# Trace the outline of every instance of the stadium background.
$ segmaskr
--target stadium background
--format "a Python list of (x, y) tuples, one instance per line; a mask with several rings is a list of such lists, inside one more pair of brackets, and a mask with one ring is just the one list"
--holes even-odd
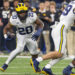
[[(35, 12), (38, 16), (44, 23), (44, 25), (45, 25), (42, 33), (38, 41), (37, 40), (38, 46), (39, 51), (40, 49), (40, 55), (42, 55), (48, 53), (50, 51), (54, 51), (54, 45), (51, 35), (52, 27), (55, 23), (59, 22), (59, 18), (62, 12), (67, 5), (71, 0), (21, 0), (22, 2), (26, 3), (26, 4), (30, 9), (31, 11)], [(0, 66), (3, 65), (3, 64), (8, 56), (8, 55), (12, 50), (16, 48), (16, 37), (10, 38), (9, 36), (9, 39), (5, 40), (3, 36), (3, 29), (6, 25), (8, 23), (8, 19), (9, 19), (11, 13), (14, 12), (14, 9), (19, 1), (19, 0), (0, 0)], [(40, 75), (35, 73), (34, 73), (29, 63), (30, 59), (30, 54), (26, 46), (24, 49), (24, 52), (19, 55), (21, 56), (17, 58), (10, 64), (8, 69), (4, 73), (0, 72), (0, 75), (13, 75), (11, 74), (18, 75)], [(73, 25), (72, 24), (68, 31), (67, 38), (67, 46), (66, 44), (67, 51), (67, 55), (71, 57), (74, 57), (75, 55), (75, 26)], [(52, 69), (57, 75), (62, 75), (62, 71), (64, 67), (70, 63), (71, 59), (66, 58), (66, 59), (63, 60), (54, 66)], [(45, 65), (48, 61), (46, 61), (42, 63), (41, 68)], [(16, 28), (14, 27), (13, 26), (14, 34), (16, 33)]]

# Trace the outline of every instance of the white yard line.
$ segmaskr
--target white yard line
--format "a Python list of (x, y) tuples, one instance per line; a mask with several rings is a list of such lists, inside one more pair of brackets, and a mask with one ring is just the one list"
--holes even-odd
[[(31, 56), (18, 56), (15, 58), (31, 58)], [(0, 55), (1, 58), (8, 57), (10, 56), (8, 55)]]

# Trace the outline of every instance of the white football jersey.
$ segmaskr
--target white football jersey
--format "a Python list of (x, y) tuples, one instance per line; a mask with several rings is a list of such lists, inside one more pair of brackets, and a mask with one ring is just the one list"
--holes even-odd
[(28, 16), (25, 21), (21, 22), (16, 12), (13, 12), (11, 17), (10, 18), (10, 22), (12, 25), (17, 27), (17, 33), (19, 33), (21, 35), (25, 35), (27, 37), (31, 37), (34, 31), (35, 30), (34, 25), (33, 25), (37, 18), (37, 17), (36, 13), (30, 12), (28, 12)]
[(60, 17), (60, 22), (63, 22), (66, 28), (67, 26), (67, 29), (70, 25), (74, 23), (75, 17), (75, 1), (71, 1), (73, 2), (70, 2), (64, 10), (61, 16)]

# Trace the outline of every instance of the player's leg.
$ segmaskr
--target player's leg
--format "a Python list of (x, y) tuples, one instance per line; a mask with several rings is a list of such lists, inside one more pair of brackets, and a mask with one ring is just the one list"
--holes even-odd
[(48, 74), (53, 75), (51, 68), (52, 66), (61, 60), (62, 59), (55, 59), (53, 60), (52, 60), (42, 69), (41, 73), (47, 75)]
[(61, 60), (64, 59), (65, 56), (64, 56), (61, 58), (50, 60), (48, 64), (42, 69), (41, 73), (43, 74), (47, 74), (54, 75), (52, 72), (51, 67), (57, 63)]
[[(64, 27), (64, 26), (63, 24), (60, 28), (58, 27), (52, 30), (52, 36), (54, 43), (55, 47), (55, 51), (47, 53), (47, 54), (42, 56), (42, 57), (37, 58), (37, 61), (41, 62), (42, 60), (53, 59), (61, 58), (62, 57), (64, 52), (62, 50), (66, 49), (65, 48), (66, 42), (66, 33)], [(62, 51), (62, 52), (61, 53), (61, 51)]]
[(72, 72), (72, 69), (75, 68), (75, 58), (65, 69), (64, 67), (63, 74), (64, 75), (73, 75), (74, 74), (75, 75), (75, 73)]
[(27, 42), (27, 44), (26, 44), (28, 48), (33, 59), (37, 58), (38, 56), (39, 50), (38, 49), (37, 42), (31, 39), (28, 39)]
[(52, 32), (52, 36), (54, 43), (55, 47), (55, 51), (47, 53), (46, 55), (42, 56), (43, 60), (51, 59), (55, 59), (60, 58), (64, 55), (64, 51), (66, 44), (66, 35), (65, 26), (64, 25), (60, 26), (58, 24), (57, 28), (53, 29)]
[[(55, 48), (57, 50), (57, 52), (59, 52), (59, 53), (63, 54), (61, 57), (58, 58), (55, 58), (49, 62), (47, 65), (43, 68), (42, 73), (50, 74), (50, 75), (53, 75), (52, 71), (51, 71), (51, 68), (54, 64), (58, 63), (62, 59), (66, 56), (66, 49), (65, 46), (66, 46), (66, 34), (65, 31), (64, 31), (61, 33), (61, 37), (62, 35), (64, 36), (61, 38), (60, 39), (64, 39), (62, 40), (63, 43), (62, 46), (61, 46), (62, 48), (61, 49), (59, 43), (57, 43), (57, 40), (59, 40), (58, 38), (57, 40), (54, 38)], [(59, 38), (59, 37), (58, 37)], [(61, 42), (61, 41), (60, 42)]]
[[(38, 63), (39, 63), (44, 60), (51, 59), (55, 59), (62, 58), (64, 54), (66, 51), (65, 52), (66, 39), (66, 35), (64, 29), (64, 25), (61, 25), (63, 26), (59, 29), (55, 29), (53, 32), (53, 38), (55, 46), (56, 51), (47, 53), (47, 54), (41, 57), (36, 58), (35, 62), (34, 60), (35, 65), (33, 66), (36, 67), (38, 66), (37, 62)], [(61, 34), (60, 35), (60, 33), (61, 33)], [(36, 65), (37, 65), (37, 66), (36, 66)]]
[[(27, 44), (26, 44), (31, 54), (32, 58), (30, 61), (31, 67), (33, 65), (33, 61), (38, 57), (39, 52), (37, 44), (37, 42), (31, 39), (28, 39), (28, 40)], [(33, 68), (35, 72), (40, 71), (40, 68), (38, 66), (39, 69), (36, 68), (36, 71), (34, 68), (33, 66)]]
[(23, 51), (24, 45), (25, 45), (24, 38), (23, 38), (18, 35), (17, 40), (17, 45), (16, 49), (11, 52), (8, 58), (5, 63), (0, 69), (1, 71), (5, 71), (7, 69), (8, 65), (19, 53)]

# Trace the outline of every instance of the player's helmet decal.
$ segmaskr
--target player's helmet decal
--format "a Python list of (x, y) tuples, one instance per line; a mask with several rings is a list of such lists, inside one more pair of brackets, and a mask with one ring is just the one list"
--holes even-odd
[(24, 3), (19, 3), (15, 9), (17, 13), (19, 18), (21, 19), (19, 20), (25, 20), (27, 16), (28, 8), (29, 7), (26, 7)]

